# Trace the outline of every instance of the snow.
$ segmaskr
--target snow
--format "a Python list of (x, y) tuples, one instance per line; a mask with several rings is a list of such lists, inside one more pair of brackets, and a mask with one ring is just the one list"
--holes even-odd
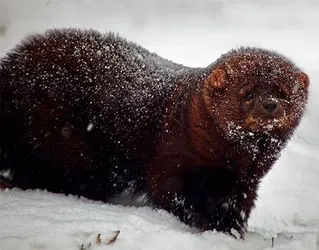
[[(213, 232), (205, 232), (200, 234), (189, 228), (180, 222), (173, 216), (162, 210), (154, 211), (148, 207), (126, 207), (119, 205), (109, 205), (98, 202), (93, 202), (82, 198), (80, 199), (70, 196), (66, 197), (59, 194), (53, 194), (41, 191), (28, 191), (24, 192), (16, 189), (0, 192), (1, 208), (1, 223), (2, 227), (0, 240), (2, 249), (24, 249), (28, 250), (35, 249), (80, 249), (81, 245), (99, 233), (109, 235), (115, 230), (120, 230), (120, 235), (113, 245), (106, 247), (94, 247), (90, 249), (146, 249), (218, 249), (222, 250), (243, 249), (255, 249), (256, 245), (262, 249), (271, 248), (271, 239), (264, 240), (260, 235), (249, 234), (246, 241), (239, 241), (219, 233)], [(282, 237), (278, 239), (278, 246), (282, 245), (279, 241), (289, 244), (289, 248), (277, 248), (280, 249), (299, 249), (290, 247), (294, 245), (299, 246), (306, 243), (298, 241), (292, 242)], [(307, 242), (307, 246), (314, 247), (314, 243), (311, 230), (307, 236), (313, 241)]]
[[(115, 230), (121, 230), (120, 235), (113, 245), (96, 247), (90, 249), (246, 249), (319, 249), (319, 157), (318, 153), (319, 145), (319, 116), (317, 111), (319, 107), (319, 87), (315, 84), (319, 79), (319, 52), (318, 48), (319, 4), (316, 0), (308, 1), (223, 1), (201, 0), (197, 1), (177, 0), (172, 1), (144, 0), (135, 2), (127, 0), (113, 1), (83, 0), (54, 1), (32, 0), (0, 0), (0, 56), (4, 55), (7, 51), (28, 34), (54, 27), (81, 27), (92, 28), (102, 31), (115, 31), (164, 57), (189, 66), (207, 66), (228, 50), (243, 45), (251, 45), (275, 50), (289, 57), (310, 76), (310, 100), (304, 120), (273, 169), (264, 179), (259, 191), (259, 198), (250, 218), (248, 227), (249, 233), (243, 242), (215, 232), (198, 233), (181, 223), (173, 216), (161, 210), (157, 211), (147, 207), (127, 207), (94, 202), (81, 198), (48, 193), (43, 191), (22, 191), (17, 189), (0, 191), (0, 250), (19, 249), (78, 249), (89, 238), (99, 233), (108, 235)], [(95, 128), (87, 123), (88, 130)], [(272, 248), (272, 237), (274, 237), (274, 248)]]
[(92, 131), (93, 127), (93, 123), (91, 122), (90, 122), (87, 127), (87, 131), (89, 132)]

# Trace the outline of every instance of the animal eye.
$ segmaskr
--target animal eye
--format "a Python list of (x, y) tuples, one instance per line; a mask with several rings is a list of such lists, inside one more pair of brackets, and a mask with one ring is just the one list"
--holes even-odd
[(240, 89), (239, 93), (240, 95), (244, 100), (249, 102), (250, 101), (255, 97), (255, 89), (250, 86), (246, 86), (241, 89)]
[(245, 95), (244, 96), (245, 100), (247, 101), (251, 101), (252, 100), (254, 96), (252, 91), (247, 91)]
[(287, 94), (284, 90), (280, 89), (277, 91), (277, 98), (281, 99), (286, 100), (288, 99), (288, 95)]

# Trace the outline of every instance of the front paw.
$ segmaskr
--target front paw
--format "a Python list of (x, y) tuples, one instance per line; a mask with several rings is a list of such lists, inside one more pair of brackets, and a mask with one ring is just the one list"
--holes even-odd
[(236, 239), (240, 239), (244, 240), (245, 238), (245, 236), (248, 230), (247, 229), (247, 223), (243, 224), (245, 225), (240, 226), (236, 226), (232, 227), (228, 232), (227, 230), (227, 234), (228, 234)]
[(244, 239), (247, 232), (247, 217), (244, 211), (238, 208), (236, 204), (230, 205), (230, 203), (215, 203), (208, 205), (201, 204), (200, 206), (192, 205), (187, 206), (186, 203), (179, 211), (175, 209), (175, 214), (179, 216), (179, 218), (187, 224), (191, 226), (199, 229), (204, 231), (207, 230), (215, 230), (229, 235), (237, 239)]
[(226, 202), (218, 206), (212, 206), (215, 208), (210, 211), (212, 216), (212, 224), (214, 228), (218, 231), (223, 232), (237, 239), (244, 239), (245, 235), (247, 232), (247, 216), (245, 212), (236, 206), (236, 203), (230, 202)]

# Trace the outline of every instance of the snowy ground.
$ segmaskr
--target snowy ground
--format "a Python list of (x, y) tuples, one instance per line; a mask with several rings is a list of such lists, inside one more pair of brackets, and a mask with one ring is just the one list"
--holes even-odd
[(264, 179), (259, 192), (259, 199), (249, 222), (249, 233), (245, 241), (238, 241), (221, 234), (212, 232), (196, 233), (181, 223), (173, 216), (163, 211), (154, 211), (147, 207), (141, 208), (116, 206), (39, 191), (28, 191), (12, 190), (0, 191), (0, 249), (64, 249), (71, 250), (79, 249), (88, 237), (100, 233), (110, 234), (112, 230), (121, 230), (118, 240), (112, 245), (92, 249), (215, 249), (271, 249), (273, 236), (275, 249), (319, 249), (319, 138), (319, 99), (315, 97), (319, 94), (319, 48), (319, 2), (315, 0), (311, 1), (242, 1), (174, 0), (167, 1), (146, 0), (142, 1), (116, 0), (112, 1), (92, 0), (47, 1), (41, 0), (0, 0), (0, 57), (4, 54), (26, 35), (52, 27), (84, 27), (97, 29), (101, 31), (116, 31), (124, 36), (165, 57), (190, 66), (204, 66), (210, 64), (223, 52), (242, 45), (251, 45), (273, 49), (290, 57), (309, 74), (311, 81), (311, 92), (310, 101), (304, 121), (282, 156), (273, 169)]

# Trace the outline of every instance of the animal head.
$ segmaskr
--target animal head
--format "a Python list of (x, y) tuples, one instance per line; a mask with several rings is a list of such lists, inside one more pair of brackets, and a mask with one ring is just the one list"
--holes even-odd
[(238, 135), (255, 134), (269, 134), (281, 138), (287, 138), (299, 123), (304, 111), (308, 96), (309, 76), (298, 68), (288, 59), (274, 52), (261, 49), (251, 48), (242, 48), (230, 52), (222, 56), (213, 66), (209, 76), (204, 83), (203, 98), (208, 112), (211, 112), (212, 116), (216, 123), (223, 131), (227, 137), (231, 138), (234, 133)]

